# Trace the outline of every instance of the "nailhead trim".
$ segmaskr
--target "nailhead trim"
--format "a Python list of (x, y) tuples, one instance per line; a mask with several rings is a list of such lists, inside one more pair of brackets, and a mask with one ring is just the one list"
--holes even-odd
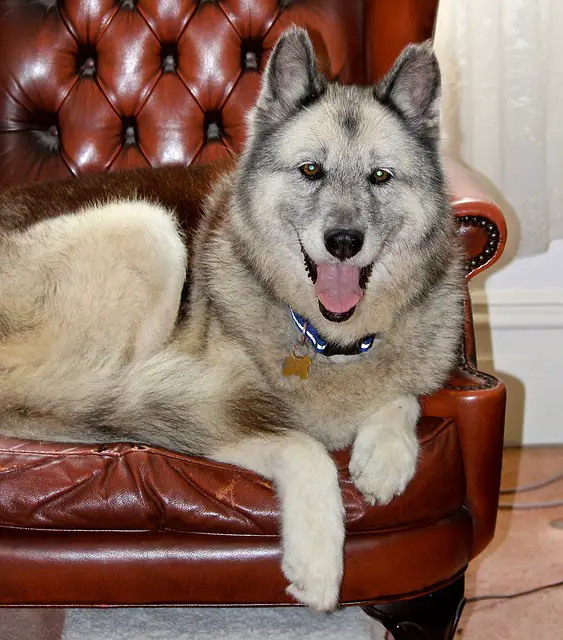
[(478, 378), (484, 383), (478, 386), (476, 385), (452, 385), (448, 384), (444, 385), (444, 389), (459, 391), (476, 391), (493, 388), (499, 383), (495, 377), (475, 369), (465, 362), (459, 362), (457, 367), (468, 374)]
[(465, 226), (480, 227), (486, 230), (488, 235), (488, 240), (485, 249), (478, 255), (474, 257), (465, 264), (465, 271), (469, 274), (475, 269), (489, 261), (494, 255), (498, 246), (499, 238), (500, 234), (497, 225), (485, 217), (466, 215), (455, 218), (460, 226), (465, 225)]

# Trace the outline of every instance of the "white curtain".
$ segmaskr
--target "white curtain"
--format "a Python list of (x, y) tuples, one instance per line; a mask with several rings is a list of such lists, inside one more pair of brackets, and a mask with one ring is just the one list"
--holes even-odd
[(520, 239), (518, 254), (522, 256), (546, 251), (551, 241), (563, 237), (563, 0), (440, 0), (435, 37), (435, 45), (443, 75), (443, 119), (447, 148), (456, 157), (483, 174), (495, 185), (515, 212), (520, 222)]

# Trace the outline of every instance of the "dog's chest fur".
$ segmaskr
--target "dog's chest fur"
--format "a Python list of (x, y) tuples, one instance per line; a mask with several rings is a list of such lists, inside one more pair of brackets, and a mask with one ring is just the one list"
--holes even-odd
[(298, 417), (298, 426), (312, 434), (333, 450), (350, 445), (358, 425), (383, 402), (385, 398), (376, 398), (371, 392), (381, 357), (385, 350), (384, 344), (378, 344), (365, 354), (332, 358), (310, 351), (312, 361), (307, 379), (282, 374), (284, 360), (291, 354), (293, 345), (299, 341), (300, 335), (291, 318), (289, 307), (269, 294), (257, 277), (249, 277), (249, 265), (241, 264), (228, 239), (230, 235), (227, 202), (224, 198), (220, 207), (211, 211), (197, 236), (190, 268), (193, 275), (189, 314), (178, 333), (176, 343), (181, 349), (204, 358), (210, 368), (221, 361), (236, 369), (239, 382), (263, 389), (281, 399)]

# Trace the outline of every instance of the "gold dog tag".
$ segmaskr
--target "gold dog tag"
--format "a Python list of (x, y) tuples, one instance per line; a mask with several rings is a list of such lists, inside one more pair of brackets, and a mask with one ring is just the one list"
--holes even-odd
[(288, 377), (292, 375), (296, 375), (303, 380), (309, 378), (309, 368), (312, 362), (309, 355), (297, 356), (293, 353), (286, 357), (284, 361), (282, 372), (285, 377)]
[(282, 370), (282, 374), (286, 377), (293, 375), (297, 376), (303, 380), (309, 378), (309, 371), (312, 361), (309, 355), (309, 347), (306, 343), (306, 339), (305, 335), (307, 323), (305, 323), (300, 341), (293, 345), (292, 354), (285, 358)]

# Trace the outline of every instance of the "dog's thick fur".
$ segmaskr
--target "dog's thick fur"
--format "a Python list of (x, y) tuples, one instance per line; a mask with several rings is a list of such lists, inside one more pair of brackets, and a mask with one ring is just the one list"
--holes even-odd
[[(354, 444), (350, 468), (354, 482), (369, 502), (384, 504), (403, 491), (415, 472), (418, 450), (414, 429), (419, 415), (418, 396), (432, 392), (442, 384), (455, 361), (462, 327), (462, 281), (456, 241), (438, 151), (439, 70), (429, 45), (408, 46), (378, 87), (351, 87), (328, 82), (318, 72), (307, 32), (292, 28), (281, 37), (268, 62), (259, 99), (249, 118), (249, 136), (243, 155), (233, 166), (127, 172), (66, 183), (11, 189), (0, 198), (0, 433), (28, 438), (76, 441), (137, 440), (240, 465), (274, 479), (281, 499), (284, 569), (291, 595), (317, 609), (330, 610), (337, 604), (342, 571), (343, 511), (336, 470), (327, 450)], [(361, 300), (349, 320), (337, 323), (322, 313), (301, 252), (316, 264), (337, 262), (324, 246), (324, 233), (333, 227), (360, 228), (366, 236), (361, 252), (348, 259), (353, 268), (374, 266)], [(343, 348), (370, 334), (378, 334), (377, 345), (364, 355), (330, 357), (314, 354), (308, 380), (282, 376), (282, 363), (299, 337), (287, 308), (308, 319), (323, 337)], [(208, 193), (198, 232), (178, 225), (196, 211)], [(312, 181), (298, 167), (313, 162), (323, 166), (324, 178)], [(393, 176), (384, 184), (370, 184), (369, 177), (378, 168)]]

